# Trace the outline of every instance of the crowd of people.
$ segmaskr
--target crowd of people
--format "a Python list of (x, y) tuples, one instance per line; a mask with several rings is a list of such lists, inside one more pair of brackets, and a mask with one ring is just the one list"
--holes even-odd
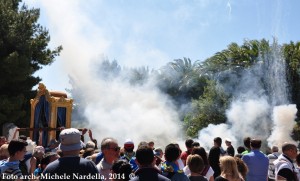
[[(87, 129), (80, 130), (73, 128), (68, 128), (61, 131), (59, 136), (59, 140), (51, 140), (47, 147), (37, 146), (29, 139), (25, 136), (21, 136), (17, 139), (12, 140), (8, 142), (4, 136), (0, 137), (0, 180), (88, 180), (139, 181), (249, 181), (273, 181), (277, 180), (300, 181), (300, 155), (295, 144), (287, 142), (283, 143), (280, 149), (276, 144), (271, 147), (271, 153), (265, 153), (261, 150), (262, 140), (248, 137), (244, 139), (244, 145), (240, 146), (235, 150), (230, 139), (225, 138), (226, 149), (222, 149), (222, 137), (217, 137), (212, 140), (214, 144), (208, 151), (198, 142), (188, 138), (185, 142), (185, 148), (180, 148), (179, 143), (170, 143), (161, 148), (155, 148), (155, 141), (142, 141), (136, 145), (131, 139), (127, 139), (120, 146), (118, 140), (112, 137), (103, 138), (100, 144), (93, 138), (92, 131)], [(88, 132), (90, 140), (85, 143), (84, 135)]]

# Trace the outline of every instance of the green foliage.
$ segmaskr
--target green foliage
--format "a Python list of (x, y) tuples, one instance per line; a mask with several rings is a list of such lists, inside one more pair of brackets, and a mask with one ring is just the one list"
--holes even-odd
[(192, 103), (192, 109), (195, 111), (190, 113), (186, 116), (184, 121), (187, 135), (193, 137), (197, 136), (199, 130), (206, 127), (210, 124), (217, 124), (224, 123), (226, 120), (225, 111), (228, 107), (229, 102), (229, 98), (224, 92), (222, 88), (223, 87), (218, 86), (216, 82), (214, 81), (208, 81), (203, 94), (204, 95), (200, 96), (198, 100), (193, 100)]
[(296, 124), (295, 125), (292, 132), (291, 136), (294, 140), (298, 140), (299, 142), (300, 138), (300, 123), (299, 122)]
[(35, 97), (35, 93), (32, 89), (32, 87), (42, 80), (38, 77), (34, 77), (33, 75), (37, 70), (41, 69), (43, 65), (47, 65), (51, 64), (62, 49), (61, 45), (53, 50), (47, 48), (50, 38), (48, 31), (37, 23), (39, 16), (39, 9), (28, 9), (25, 5), (19, 6), (21, 0), (4, 0), (6, 1), (0, 1), (0, 75), (2, 78), (0, 80), (0, 125), (1, 125), (7, 122), (14, 122), (21, 127), (29, 125), (30, 107), (29, 99)]
[(208, 72), (210, 72), (214, 74), (219, 73), (226, 70), (230, 70), (239, 69), (240, 67), (247, 68), (251, 66), (258, 61), (259, 57), (261, 53), (266, 51), (269, 50), (269, 42), (264, 39), (260, 40), (262, 41), (252, 40), (248, 41), (244, 41), (243, 45), (239, 46), (239, 45), (235, 43), (231, 43), (228, 47), (227, 49), (223, 50), (220, 52), (218, 52), (213, 56), (204, 61), (203, 65), (207, 71)]
[(129, 70), (129, 76), (130, 80), (129, 81), (131, 85), (143, 85), (146, 81), (147, 83), (147, 81), (151, 74), (149, 73), (151, 73), (148, 67), (140, 67), (138, 68), (133, 68)]
[(179, 104), (190, 102), (192, 98), (197, 98), (203, 93), (206, 82), (207, 77), (201, 68), (201, 64), (197, 61), (193, 63), (189, 58), (185, 58), (183, 59), (177, 59), (173, 62), (169, 62), (166, 66), (162, 67), (159, 71), (156, 72), (156, 78), (158, 81), (158, 85), (161, 90), (169, 95)]

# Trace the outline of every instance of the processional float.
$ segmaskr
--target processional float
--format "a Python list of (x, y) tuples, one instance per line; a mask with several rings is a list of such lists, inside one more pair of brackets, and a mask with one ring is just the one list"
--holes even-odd
[(29, 131), (29, 135), (30, 139), (39, 145), (47, 146), (50, 141), (54, 139), (58, 140), (59, 132), (60, 134), (61, 129), (66, 128), (71, 128), (71, 115), (72, 111), (73, 99), (68, 98), (66, 93), (57, 91), (48, 91), (43, 83), (39, 83), (38, 90), (37, 94), (35, 98), (30, 100), (31, 107), (31, 111), (30, 128), (19, 128), (15, 131)]

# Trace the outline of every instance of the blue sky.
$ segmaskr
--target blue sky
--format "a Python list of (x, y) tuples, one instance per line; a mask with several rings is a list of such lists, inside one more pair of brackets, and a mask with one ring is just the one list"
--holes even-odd
[(168, 0), (65, 0), (25, 0), (24, 2), (30, 7), (40, 8), (41, 12), (39, 23), (48, 29), (51, 37), (50, 47), (62, 45), (64, 49), (61, 54), (52, 65), (45, 67), (36, 74), (41, 77), (49, 90), (64, 90), (71, 87), (68, 83), (68, 74), (79, 81), (83, 81), (91, 70), (93, 63), (105, 58), (118, 61), (121, 66), (132, 67), (147, 66), (151, 69), (157, 69), (175, 59), (186, 57), (194, 61), (203, 60), (224, 49), (232, 42), (242, 44), (244, 40), (260, 39), (264, 38), (271, 41), (274, 36), (280, 43), (299, 42), (299, 33), (300, 1), (296, 0), (283, 1), (279, 0)]

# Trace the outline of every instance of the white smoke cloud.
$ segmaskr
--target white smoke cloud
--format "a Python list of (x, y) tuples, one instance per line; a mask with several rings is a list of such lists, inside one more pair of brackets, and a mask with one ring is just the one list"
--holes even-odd
[(126, 83), (118, 81), (106, 82), (101, 80), (93, 81), (92, 87), (89, 82), (86, 85), (85, 94), (89, 94), (85, 99), (88, 103), (84, 112), (89, 121), (88, 127), (92, 129), (95, 134), (100, 141), (104, 137), (111, 136), (117, 138), (122, 145), (126, 138), (131, 138), (136, 143), (143, 141), (148, 141), (153, 140), (158, 145), (165, 145), (173, 140), (178, 140), (180, 131), (179, 120), (176, 111), (172, 109), (172, 105), (166, 97), (162, 95), (152, 87), (131, 87)]
[(248, 137), (264, 139), (268, 138), (270, 130), (269, 129), (271, 122), (268, 118), (270, 107), (266, 100), (262, 98), (257, 100), (249, 99), (244, 101), (238, 100), (231, 103), (231, 107), (226, 111), (227, 119), (226, 124), (213, 125), (211, 124), (206, 128), (201, 130), (199, 133), (199, 137), (201, 144), (207, 148), (212, 147), (213, 140), (216, 136), (223, 138), (221, 139), (230, 138), (232, 141), (232, 145), (235, 147), (239, 146), (243, 146), (243, 138)]
[[(87, 2), (78, 0), (64, 1), (52, 0), (54, 1), (41, 1), (43, 12), (47, 14), (48, 27), (51, 31), (51, 37), (55, 43), (63, 45), (63, 50), (61, 54), (64, 69), (73, 79), (78, 89), (82, 90), (82, 100), (86, 105), (81, 112), (87, 119), (88, 123), (85, 127), (92, 129), (94, 137), (100, 142), (105, 137), (114, 137), (118, 139), (121, 146), (127, 138), (131, 138), (136, 144), (140, 141), (148, 141), (152, 140), (158, 144), (170, 142), (172, 140), (177, 140), (180, 133), (180, 129), (178, 117), (167, 97), (162, 95), (154, 87), (131, 87), (126, 82), (118, 81), (107, 82), (97, 77), (94, 71), (95, 67), (111, 49), (112, 44), (119, 44), (114, 35), (118, 35), (117, 31), (123, 31), (115, 26), (116, 34), (112, 33), (107, 34), (106, 29), (94, 23), (95, 19), (91, 19), (87, 11), (84, 13), (81, 8), (89, 8), (81, 5)], [(142, 49), (140, 44), (131, 39), (121, 48), (126, 58), (144, 65), (146, 60), (161, 61), (164, 59), (169, 60), (164, 54), (156, 49), (150, 49), (144, 44)], [(129, 66), (134, 66), (128, 60)], [(77, 104), (79, 100), (73, 100)], [(136, 57), (144, 57), (139, 59)]]
[(236, 138), (237, 137), (241, 144), (242, 139), (247, 136), (265, 139), (268, 137), (269, 127), (272, 121), (268, 118), (270, 107), (266, 100), (267, 99), (262, 98), (257, 100), (250, 99), (243, 101), (237, 100), (232, 103), (230, 108), (227, 112), (227, 119), (228, 119), (227, 123), (231, 125), (231, 130)]
[(285, 66), (285, 62), (283, 59), (281, 50), (275, 43), (271, 46), (272, 52), (264, 55), (264, 62), (260, 61), (250, 69), (248, 69), (243, 72), (241, 77), (231, 76), (231, 72), (225, 72), (224, 76), (231, 80), (227, 82), (225, 89), (229, 90), (234, 95), (234, 99), (226, 113), (227, 119), (225, 124), (211, 126), (199, 132), (199, 138), (203, 137), (210, 140), (217, 136), (224, 138), (231, 134), (234, 146), (243, 146), (242, 138), (247, 137), (262, 139), (263, 143), (263, 146), (271, 146), (275, 144), (280, 146), (285, 142), (290, 142), (293, 140), (290, 136), (294, 127), (297, 110), (296, 105), (287, 105), (289, 101), (289, 92), (286, 79)]
[(288, 105), (275, 106), (273, 110), (273, 117), (274, 125), (272, 129), (272, 133), (268, 139), (267, 138), (270, 147), (274, 145), (278, 145), (280, 149), (284, 142), (294, 142), (290, 135), (292, 131), (295, 124), (295, 120), (297, 111), (296, 105), (292, 104)]
[(215, 137), (228, 138), (232, 139), (232, 143), (235, 147), (236, 143), (236, 139), (228, 124), (221, 124), (217, 125), (209, 124), (208, 127), (205, 128), (199, 131), (199, 135), (198, 140), (200, 142), (201, 146), (205, 148), (207, 152), (214, 144), (213, 145), (213, 140)]

